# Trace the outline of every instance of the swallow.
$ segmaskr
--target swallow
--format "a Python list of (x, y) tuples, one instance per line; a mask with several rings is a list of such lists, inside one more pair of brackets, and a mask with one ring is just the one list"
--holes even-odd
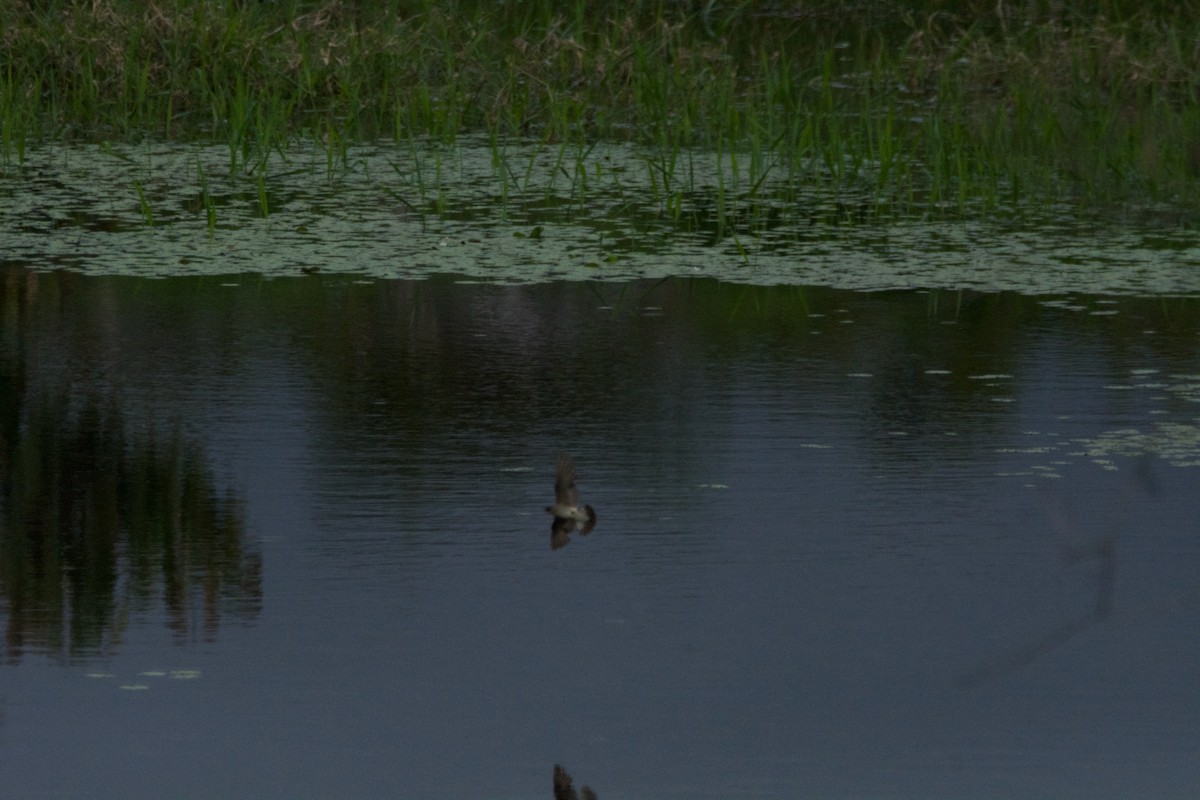
[(570, 533), (578, 529), (581, 535), (588, 535), (595, 527), (597, 516), (591, 505), (579, 505), (579, 493), (575, 483), (577, 475), (573, 460), (568, 456), (561, 454), (556, 461), (555, 488), (555, 500), (554, 505), (546, 507), (546, 511), (554, 516), (551, 528), (551, 549), (559, 549), (568, 543)]

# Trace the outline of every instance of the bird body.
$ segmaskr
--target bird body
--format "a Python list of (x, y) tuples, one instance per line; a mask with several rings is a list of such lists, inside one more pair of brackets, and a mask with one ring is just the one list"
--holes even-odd
[(589, 534), (596, 525), (596, 513), (590, 505), (581, 505), (576, 484), (577, 473), (572, 459), (564, 454), (559, 456), (556, 462), (555, 485), (555, 503), (545, 508), (554, 518), (551, 528), (552, 537), (551, 542), (552, 549), (557, 549), (568, 544), (570, 533), (578, 529), (581, 535)]

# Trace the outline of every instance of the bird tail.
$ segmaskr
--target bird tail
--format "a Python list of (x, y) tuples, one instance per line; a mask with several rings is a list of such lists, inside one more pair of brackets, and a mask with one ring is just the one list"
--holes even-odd
[(595, 511), (590, 505), (585, 505), (584, 510), (587, 516), (587, 520), (583, 524), (580, 529), (581, 535), (588, 535), (595, 526), (597, 518)]

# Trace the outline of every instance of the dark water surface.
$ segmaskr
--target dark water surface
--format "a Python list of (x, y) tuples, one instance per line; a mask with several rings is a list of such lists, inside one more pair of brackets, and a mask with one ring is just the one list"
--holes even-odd
[[(5, 797), (550, 798), (555, 763), (603, 798), (1189, 798), (1200, 796), (1200, 342), (1196, 299), (771, 289), (680, 279), (627, 284), (464, 285), (449, 280), (360, 282), (338, 276), (141, 279), (29, 273), (11, 266), (2, 273), (0, 599), (0, 761)], [(552, 553), (548, 538), (556, 452), (575, 456), (583, 498), (598, 510), (596, 531)]]

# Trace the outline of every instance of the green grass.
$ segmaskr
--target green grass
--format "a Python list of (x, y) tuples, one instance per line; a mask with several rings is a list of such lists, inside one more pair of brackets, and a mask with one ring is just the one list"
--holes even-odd
[[(668, 210), (686, 182), (677, 171), (688, 148), (717, 149), (746, 163), (737, 192), (751, 192), (766, 170), (861, 195), (875, 208), (975, 208), (1068, 198), (1095, 204), (1150, 200), (1193, 206), (1200, 195), (1200, 3), (917, 2), (908, 6), (828, 0), (815, 3), (605, 2), (359, 2), (131, 0), (12, 0), (0, 9), (0, 157), (20, 164), (29, 145), (48, 141), (170, 139), (226, 141), (232, 170), (262, 175), (267, 157), (301, 138), (323, 143), (332, 172), (355, 141), (453, 139), (463, 133), (485, 132), (498, 142), (516, 135), (579, 148), (600, 140), (629, 140), (654, 149), (651, 167)], [(522, 184), (521, 164), (502, 164), (506, 181)], [(268, 197), (260, 183), (261, 211), (268, 213)]]

